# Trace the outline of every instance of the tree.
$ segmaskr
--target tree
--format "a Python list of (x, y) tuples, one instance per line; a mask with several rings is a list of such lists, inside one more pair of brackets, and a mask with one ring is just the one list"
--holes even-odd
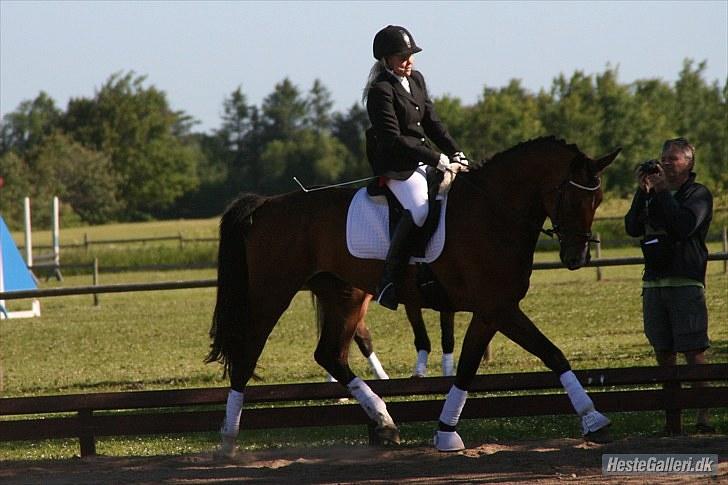
[(331, 128), (331, 109), (333, 105), (330, 92), (328, 90), (319, 79), (316, 79), (309, 93), (308, 99), (306, 101), (307, 114), (306, 119), (306, 125), (319, 132), (329, 132)]
[(56, 108), (54, 100), (48, 96), (45, 92), (41, 91), (35, 99), (23, 101), (15, 111), (6, 115), (0, 123), (0, 155), (14, 149), (22, 157), (31, 149), (43, 142), (44, 138), (48, 136), (58, 128), (62, 112)]
[(0, 174), (3, 178), (3, 185), (0, 189), (0, 213), (8, 225), (12, 228), (17, 229), (22, 227), (24, 214), (23, 203), (23, 199), (31, 194), (32, 183), (29, 176), (30, 170), (26, 162), (22, 159), (13, 151), (7, 151), (0, 156)]
[(196, 168), (201, 158), (199, 148), (192, 143), (185, 143), (184, 137), (191, 124), (183, 112), (174, 112), (169, 108), (165, 93), (153, 87), (144, 87), (145, 77), (130, 72), (123, 75), (119, 73), (112, 75), (92, 99), (71, 99), (62, 126), (71, 137), (88, 147), (106, 154), (110, 158), (114, 169), (121, 177), (120, 189), (121, 197), (126, 207), (121, 216), (125, 219), (140, 219), (152, 217), (170, 207), (176, 199), (199, 184)]
[(102, 153), (90, 150), (59, 133), (55, 133), (47, 138), (33, 155), (35, 166), (32, 176), (34, 198), (43, 206), (50, 206), (51, 197), (58, 195), (63, 203), (68, 204), (83, 221), (93, 224), (108, 222), (117, 216), (121, 205), (118, 198), (118, 187), (119, 177), (113, 169), (110, 159)]
[(354, 179), (363, 178), (371, 174), (371, 169), (366, 156), (365, 133), (370, 125), (367, 113), (359, 103), (354, 103), (345, 114), (338, 113), (334, 113), (332, 121), (332, 135), (346, 148), (345, 167), (341, 177), (348, 179)]

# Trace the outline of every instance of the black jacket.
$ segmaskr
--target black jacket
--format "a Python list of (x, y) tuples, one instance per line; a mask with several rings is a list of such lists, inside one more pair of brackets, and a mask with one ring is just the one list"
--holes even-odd
[(673, 249), (671, 261), (667, 268), (661, 271), (646, 268), (642, 279), (647, 281), (665, 277), (684, 277), (705, 283), (708, 252), (705, 241), (712, 218), (713, 205), (711, 192), (704, 186), (695, 182), (695, 174), (691, 172), (689, 180), (682, 185), (673, 197), (669, 191), (649, 195), (638, 189), (633, 199), (631, 207), (625, 217), (625, 229), (630, 236), (637, 237), (644, 236), (646, 223), (656, 229), (663, 229), (673, 244)]
[[(377, 78), (368, 89), (367, 110), (372, 127), (367, 131), (367, 154), (375, 175), (385, 175), (399, 179), (407, 179), (421, 162), (434, 167), (438, 164), (440, 152), (450, 156), (461, 150), (436, 114), (432, 103), (428, 95), (424, 79), (420, 72), (414, 70), (409, 78), (411, 94), (406, 91), (397, 78), (385, 70)], [(429, 140), (433, 142), (440, 150), (435, 150)]]

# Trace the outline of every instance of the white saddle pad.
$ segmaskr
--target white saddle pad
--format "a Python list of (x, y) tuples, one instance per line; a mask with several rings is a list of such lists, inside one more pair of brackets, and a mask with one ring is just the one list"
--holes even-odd
[[(346, 233), (348, 251), (355, 257), (365, 259), (374, 259), (385, 260), (389, 245), (389, 213), (386, 197), (382, 196), (370, 197), (367, 193), (366, 188), (361, 188), (356, 193), (348, 209)], [(427, 245), (424, 258), (411, 257), (410, 263), (419, 262), (430, 263), (437, 259), (443, 250), (445, 239), (445, 220), (447, 197), (442, 200), (439, 224), (437, 228)]]

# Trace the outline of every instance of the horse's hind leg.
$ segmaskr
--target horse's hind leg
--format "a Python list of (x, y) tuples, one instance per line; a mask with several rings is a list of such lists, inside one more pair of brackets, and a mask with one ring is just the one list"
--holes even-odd
[(417, 356), (415, 366), (412, 377), (425, 377), (427, 373), (427, 362), (429, 354), (431, 351), (431, 343), (426, 328), (421, 309), (419, 306), (405, 305), (406, 314), (414, 335), (414, 344), (417, 352)]
[(244, 390), (249, 380), (253, 377), (256, 365), (269, 335), (296, 292), (293, 288), (286, 289), (278, 286), (281, 296), (277, 298), (268, 297), (262, 292), (258, 294), (258, 290), (251, 288), (251, 300), (258, 303), (249, 307), (250, 315), (246, 326), (241, 329), (242, 333), (236, 341), (236, 351), (230, 355), (229, 375), (231, 388), (227, 396), (225, 418), (221, 430), (221, 447), (215, 452), (216, 456), (229, 458), (234, 456), (237, 437), (239, 433), (240, 422), (244, 400)]
[(369, 303), (373, 297), (371, 294), (366, 294), (362, 306), (362, 316), (357, 325), (354, 335), (354, 340), (363, 355), (367, 359), (372, 370), (379, 379), (389, 379), (388, 375), (383, 368), (374, 350), (371, 334), (364, 317), (368, 312)]
[(596, 410), (593, 403), (572, 371), (569, 362), (560, 350), (543, 334), (537, 328), (529, 318), (517, 308), (507, 320), (502, 321), (500, 331), (510, 339), (532, 354), (540, 358), (546, 366), (557, 374), (576, 412), (581, 418), (583, 435), (588, 441), (601, 442), (611, 441), (606, 429), (610, 423), (609, 419)]
[(376, 434), (382, 444), (399, 443), (399, 432), (387, 410), (384, 401), (360, 378), (354, 375), (348, 364), (348, 352), (353, 335), (360, 321), (363, 317), (365, 308), (363, 303), (367, 293), (350, 286), (332, 275), (319, 275), (308, 284), (317, 295), (322, 312), (323, 320), (320, 337), (315, 353), (315, 360), (340, 383), (345, 386), (362, 407), (368, 416), (375, 424)]
[(454, 356), (454, 322), (455, 314), (452, 312), (440, 312), (441, 343), (442, 351), (442, 372), (443, 376), (451, 376), (455, 375)]

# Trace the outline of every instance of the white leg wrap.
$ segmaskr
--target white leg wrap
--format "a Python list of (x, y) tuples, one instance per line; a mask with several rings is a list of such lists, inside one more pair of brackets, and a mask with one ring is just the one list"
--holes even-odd
[(244, 394), (235, 390), (231, 389), (228, 394), (226, 406), (226, 414), (225, 419), (221, 433), (228, 436), (238, 437), (241, 414), (244, 401)]
[(360, 378), (356, 376), (347, 386), (353, 397), (357, 400), (365, 411), (369, 418), (376, 422), (379, 427), (384, 426), (395, 426), (394, 422), (388, 413), (384, 401), (372, 391), (370, 387)]
[(428, 352), (424, 350), (418, 351), (415, 367), (413, 374), (418, 377), (425, 377), (427, 373), (427, 368)]
[(576, 377), (572, 371), (567, 371), (560, 376), (560, 380), (569, 397), (576, 412), (579, 416), (584, 416), (589, 412), (594, 410), (594, 406), (592, 401), (588, 396)]
[(239, 432), (239, 427), (241, 414), (244, 401), (244, 394), (235, 390), (231, 389), (228, 394), (226, 406), (226, 415), (220, 431), (221, 435), (221, 441), (220, 445), (213, 453), (216, 458), (231, 458), (235, 456), (236, 450), (236, 439)]
[(453, 353), (446, 353), (442, 355), (442, 376), (455, 376), (455, 371), (454, 358)]
[(607, 417), (595, 410), (587, 412), (581, 419), (582, 423), (582, 429), (583, 435), (587, 435), (590, 432), (594, 432), (599, 430), (610, 424), (610, 421)]
[(389, 379), (388, 375), (383, 368), (379, 360), (373, 351), (368, 358), (369, 363), (377, 378), (382, 379)]
[(448, 394), (439, 419), (443, 423), (450, 426), (455, 426), (457, 425), (463, 408), (466, 401), (468, 392), (460, 389), (453, 385)]

